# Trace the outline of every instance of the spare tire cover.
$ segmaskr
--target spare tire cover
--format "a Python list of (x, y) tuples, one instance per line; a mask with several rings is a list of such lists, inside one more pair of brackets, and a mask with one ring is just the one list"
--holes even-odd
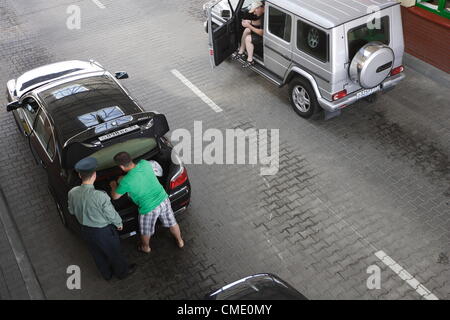
[(376, 87), (384, 81), (389, 75), (392, 70), (394, 62), (394, 52), (390, 47), (380, 42), (370, 42), (362, 47), (357, 53), (350, 64), (349, 73), (351, 80), (357, 83), (362, 87), (367, 89)]

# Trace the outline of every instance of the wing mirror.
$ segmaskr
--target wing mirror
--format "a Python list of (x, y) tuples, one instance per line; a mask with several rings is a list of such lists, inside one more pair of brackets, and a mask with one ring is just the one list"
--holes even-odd
[(231, 11), (229, 10), (222, 10), (221, 14), (222, 18), (227, 19), (231, 18)]
[(128, 79), (129, 77), (128, 73), (124, 71), (120, 71), (122, 72), (117, 72), (115, 73), (115, 77), (120, 80), (124, 79)]
[(22, 105), (19, 101), (15, 101), (10, 103), (7, 105), (7, 111), (10, 112), (15, 110), (21, 107)]

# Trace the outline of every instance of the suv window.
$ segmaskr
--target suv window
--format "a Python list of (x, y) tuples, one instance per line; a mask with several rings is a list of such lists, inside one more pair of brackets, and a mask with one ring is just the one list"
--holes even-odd
[(387, 45), (390, 43), (389, 18), (388, 16), (385, 16), (380, 19), (375, 19), (371, 23), (367, 23), (359, 26), (350, 30), (348, 33), (349, 59), (351, 61), (361, 47), (368, 43), (372, 41), (379, 41)]
[(35, 128), (35, 133), (37, 138), (38, 138), (47, 154), (49, 155), (50, 159), (53, 159), (55, 153), (55, 149), (54, 138), (51, 125), (47, 116), (41, 111), (38, 116), (36, 121)]
[(288, 42), (292, 41), (291, 40), (291, 32), (292, 20), (291, 16), (273, 7), (269, 7), (269, 31), (274, 35)]
[(297, 25), (297, 48), (302, 51), (323, 62), (327, 62), (329, 58), (328, 56), (329, 48), (328, 34), (325, 32), (309, 24), (302, 21), (298, 20)]

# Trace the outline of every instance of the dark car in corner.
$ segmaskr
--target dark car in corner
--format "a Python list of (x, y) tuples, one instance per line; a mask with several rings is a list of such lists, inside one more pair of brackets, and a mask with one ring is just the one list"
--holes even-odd
[[(126, 151), (137, 161), (142, 159), (153, 160), (160, 164), (163, 170), (163, 176), (159, 178), (168, 193), (175, 214), (182, 212), (189, 206), (191, 189), (186, 169), (176, 154), (172, 151), (173, 147), (166, 135), (170, 130), (165, 116), (156, 112), (147, 112), (129, 95), (127, 91), (117, 80), (128, 78), (127, 72), (118, 72), (114, 75), (105, 70), (100, 64), (94, 61), (66, 61), (45, 66), (29, 71), (15, 80), (10, 80), (7, 85), (8, 111), (12, 112), (20, 132), (27, 138), (34, 158), (46, 171), (50, 193), (55, 201), (58, 213), (64, 225), (75, 231), (79, 231), (79, 225), (74, 216), (70, 215), (67, 207), (68, 191), (82, 182), (73, 168), (78, 161), (89, 156), (98, 159), (96, 188), (110, 193), (109, 182), (124, 174), (114, 163), (113, 156), (119, 152)], [(120, 233), (123, 238), (135, 235), (138, 229), (138, 209), (127, 196), (112, 202), (123, 220), (124, 228)]]
[(234, 282), (225, 286), (222, 288), (211, 293), (206, 296), (206, 300), (308, 300), (307, 298), (286, 282), (275, 275), (268, 273), (263, 273), (250, 276)]

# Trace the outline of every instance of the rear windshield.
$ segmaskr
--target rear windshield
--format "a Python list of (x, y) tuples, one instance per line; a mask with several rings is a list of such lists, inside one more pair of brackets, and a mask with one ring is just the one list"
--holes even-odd
[(383, 43), (387, 45), (390, 43), (389, 30), (389, 16), (385, 16), (380, 19), (378, 18), (374, 20), (352, 29), (348, 33), (349, 55), (350, 62), (354, 57), (359, 49), (368, 43), (374, 41), (378, 41)]
[(90, 157), (93, 157), (97, 159), (98, 163), (97, 171), (101, 171), (117, 166), (113, 158), (115, 155), (121, 152), (128, 152), (133, 159), (139, 158), (157, 147), (157, 141), (153, 138), (137, 138), (135, 139), (131, 139), (124, 142), (115, 144), (111, 146), (105, 148), (90, 155)]

